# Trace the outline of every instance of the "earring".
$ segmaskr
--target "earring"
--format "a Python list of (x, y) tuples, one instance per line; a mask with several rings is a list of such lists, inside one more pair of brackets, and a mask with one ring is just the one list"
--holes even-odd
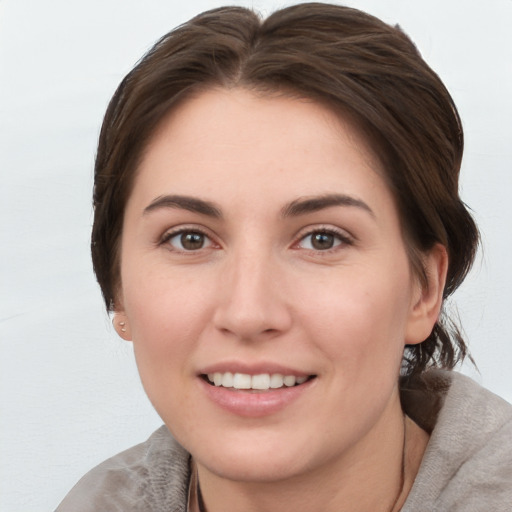
[(127, 325), (125, 320), (117, 322), (116, 316), (115, 315), (112, 319), (112, 324), (114, 328), (118, 333), (119, 334), (123, 333), (123, 334), (127, 332)]

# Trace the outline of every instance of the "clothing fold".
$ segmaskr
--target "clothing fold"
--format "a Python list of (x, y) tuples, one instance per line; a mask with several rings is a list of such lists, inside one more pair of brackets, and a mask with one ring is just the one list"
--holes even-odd
[[(402, 512), (512, 512), (512, 406), (467, 377), (455, 372), (432, 369), (411, 380), (402, 383), (401, 396), (403, 409), (418, 425), (431, 434), (421, 465)], [(109, 459), (87, 473), (76, 485), (57, 508), (55, 512), (187, 512), (190, 480), (190, 455), (172, 436), (166, 427), (162, 426), (150, 436), (148, 440)]]

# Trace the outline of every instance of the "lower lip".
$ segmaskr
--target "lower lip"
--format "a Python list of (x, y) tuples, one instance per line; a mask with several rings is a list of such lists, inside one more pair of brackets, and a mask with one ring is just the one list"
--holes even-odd
[(225, 388), (221, 386), (215, 386), (210, 384), (200, 377), (199, 380), (202, 387), (208, 398), (223, 409), (239, 416), (250, 417), (255, 418), (270, 415), (278, 412), (285, 408), (298, 399), (310, 389), (316, 379), (311, 379), (302, 384), (295, 386), (256, 392), (252, 391), (236, 390), (232, 388)]

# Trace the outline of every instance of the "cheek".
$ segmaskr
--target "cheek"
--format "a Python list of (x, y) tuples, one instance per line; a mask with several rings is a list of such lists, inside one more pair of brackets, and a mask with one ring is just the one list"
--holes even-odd
[(409, 276), (407, 272), (373, 273), (360, 268), (361, 272), (350, 272), (341, 280), (333, 281), (308, 292), (310, 299), (303, 309), (309, 331), (309, 338), (316, 341), (319, 349), (328, 353), (332, 364), (342, 361), (344, 371), (351, 374), (356, 378), (364, 374), (364, 369), (376, 374), (386, 369), (395, 372), (399, 366), (403, 351), (410, 302), (409, 283)]
[(160, 301), (156, 300), (148, 304), (137, 305), (137, 314), (130, 317), (133, 324), (133, 342), (135, 358), (141, 382), (150, 401), (157, 412), (168, 426), (173, 426), (176, 422), (173, 418), (179, 410), (180, 421), (188, 425), (194, 425), (193, 410), (190, 406), (193, 401), (192, 390), (188, 385), (194, 372), (191, 363), (197, 344), (197, 340), (201, 337), (200, 324), (197, 318), (198, 305), (192, 308), (176, 294), (176, 300)]
[(202, 316), (208, 307), (206, 299), (204, 281), (203, 277), (199, 275), (191, 276), (186, 272), (170, 268), (164, 263), (160, 262), (150, 265), (142, 263), (137, 266), (137, 259), (132, 262), (126, 261), (123, 276), (123, 297), (125, 310), (130, 323), (135, 344), (140, 341), (148, 345), (160, 341), (166, 341), (165, 345), (171, 345), (174, 339), (186, 338), (200, 326)]
[(123, 284), (124, 305), (131, 331), (137, 365), (142, 381), (151, 400), (177, 382), (192, 371), (190, 367), (191, 359), (207, 323), (206, 319), (210, 313), (211, 305), (200, 283), (175, 276), (166, 276), (164, 272), (126, 273), (129, 277)]

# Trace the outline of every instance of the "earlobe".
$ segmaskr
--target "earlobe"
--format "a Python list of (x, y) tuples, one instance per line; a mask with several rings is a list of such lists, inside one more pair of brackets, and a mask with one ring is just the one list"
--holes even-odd
[(418, 284), (418, 292), (414, 298), (412, 303), (406, 335), (405, 343), (410, 345), (420, 343), (426, 339), (430, 334), (439, 316), (441, 310), (448, 266), (448, 255), (445, 247), (440, 244), (436, 244), (429, 252), (425, 254), (422, 261), (425, 272), (426, 282)]
[(120, 337), (126, 341), (131, 341), (131, 333), (129, 323), (127, 319), (125, 314), (120, 312), (116, 312), (112, 319), (112, 323), (117, 333)]

